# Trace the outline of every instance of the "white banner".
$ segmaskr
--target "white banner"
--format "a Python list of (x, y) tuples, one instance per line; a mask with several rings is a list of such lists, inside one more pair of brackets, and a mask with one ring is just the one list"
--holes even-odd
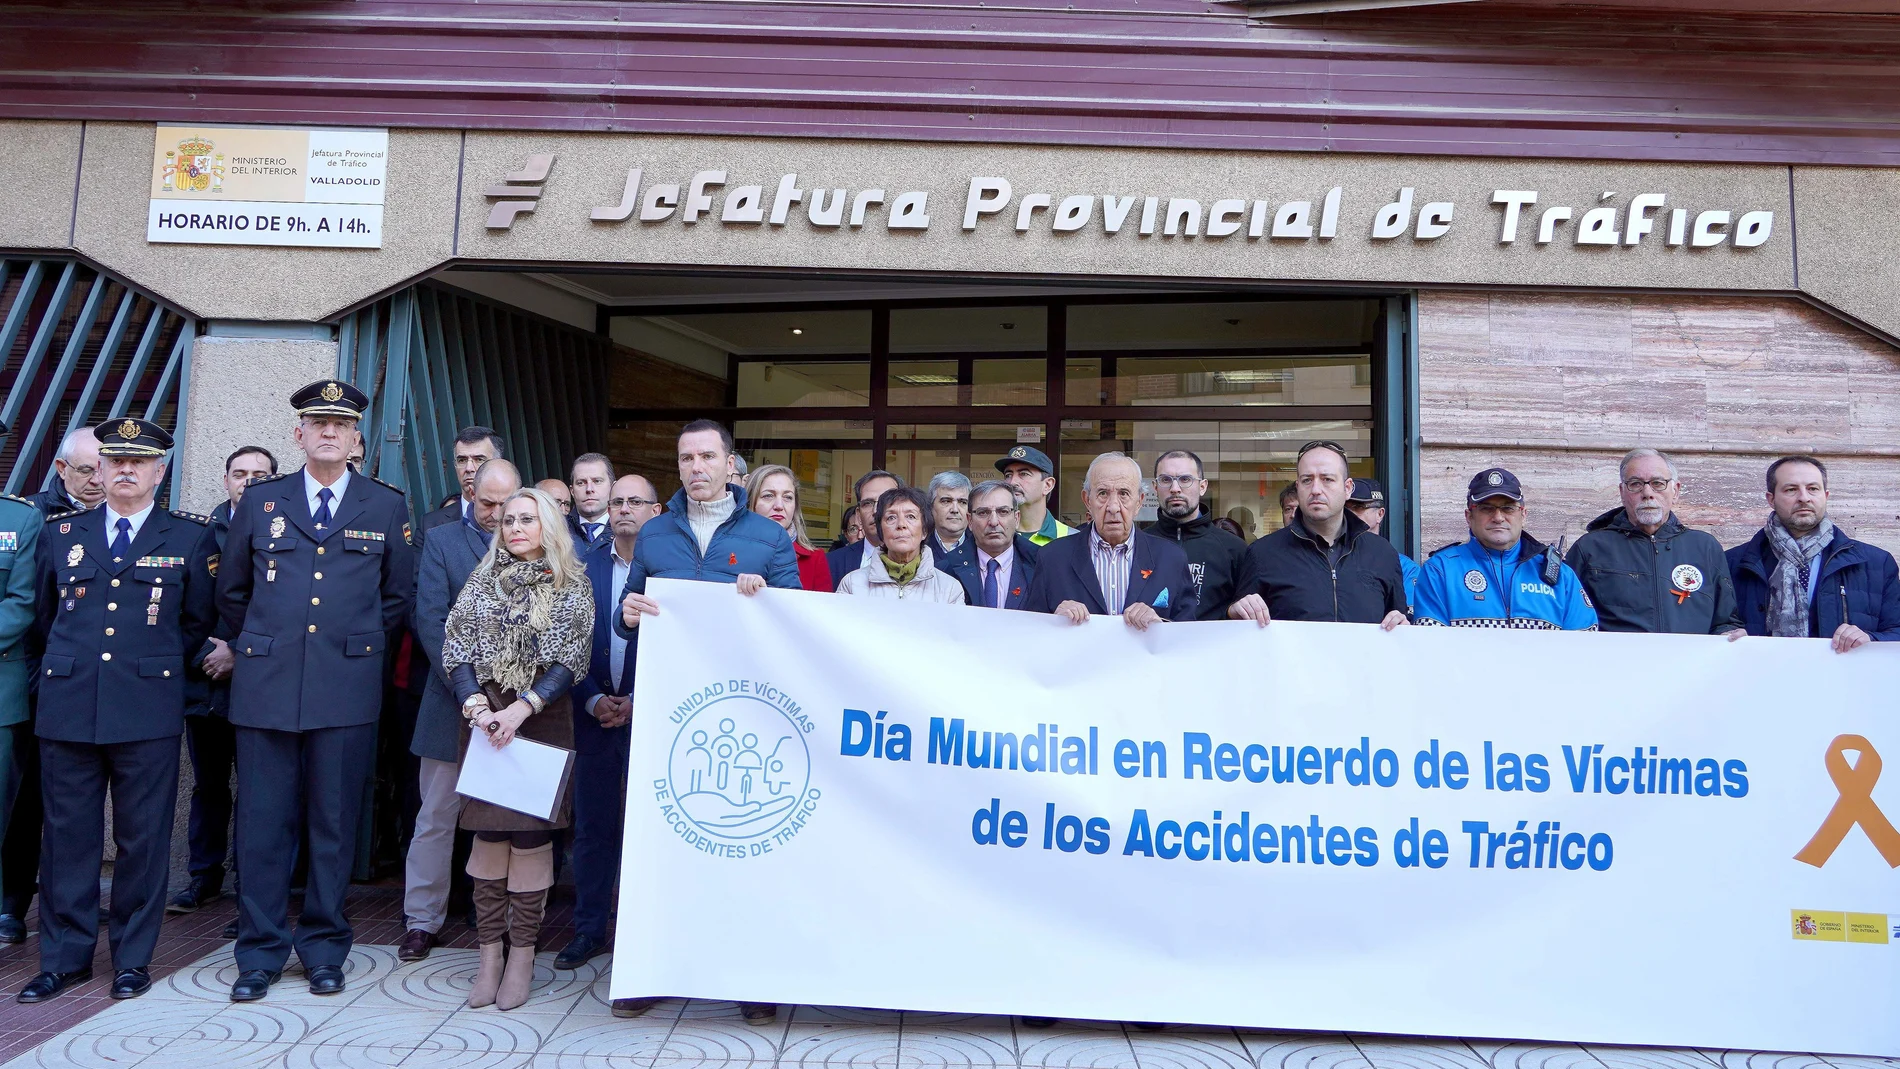
[(731, 586), (658, 580), (648, 588), (664, 610), (641, 626), (613, 996), (652, 995), (1302, 1029), (1900, 1055), (1900, 846), (1900, 773), (1880, 779), (1878, 752), (1900, 756), (1900, 648), (1877, 644), (1843, 656), (1817, 641), (1371, 627), (1321, 624), (1171, 623), (1139, 635), (1111, 617), (1076, 627), (1052, 616), (775, 591), (744, 599)]

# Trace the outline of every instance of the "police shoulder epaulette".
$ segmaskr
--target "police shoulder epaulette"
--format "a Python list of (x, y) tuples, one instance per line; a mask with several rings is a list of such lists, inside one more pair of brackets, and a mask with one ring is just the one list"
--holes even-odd
[(46, 517), (47, 522), (67, 519), (91, 510), (83, 509), (69, 509), (50, 513)]
[(288, 471), (254, 479), (247, 485), (252, 486), (259, 486), (269, 484), (287, 478), (299, 472), (293, 471)]
[[(401, 495), (407, 496), (402, 488), (371, 475), (364, 475), (362, 476)], [(357, 474), (362, 475), (359, 471)]]
[(31, 507), (36, 507), (32, 501), (26, 498), (11, 494), (5, 493), (0, 493), (0, 499), (8, 500)]
[(170, 514), (174, 517), (194, 522), (202, 526), (210, 525), (211, 517), (206, 514), (201, 514), (184, 510), (171, 510)]

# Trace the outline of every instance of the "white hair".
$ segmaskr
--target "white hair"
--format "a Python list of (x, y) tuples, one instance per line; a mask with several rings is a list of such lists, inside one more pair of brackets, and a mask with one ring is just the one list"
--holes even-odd
[(1626, 453), (1619, 464), (1619, 482), (1627, 478), (1627, 469), (1635, 461), (1647, 458), (1655, 458), (1661, 460), (1665, 466), (1672, 481), (1678, 479), (1678, 470), (1673, 461), (1663, 453), (1653, 448), (1637, 448)]
[(1084, 477), (1083, 490), (1085, 495), (1092, 491), (1098, 466), (1108, 463), (1125, 463), (1133, 468), (1141, 493), (1145, 496), (1149, 482), (1143, 475), (1139, 463), (1124, 453), (1117, 451), (1110, 451), (1097, 455), (1091, 462)]
[(93, 431), (90, 427), (80, 427), (69, 432), (62, 440), (56, 454), (57, 459), (71, 464), (73, 451), (78, 443), (89, 438), (98, 443)]
[(969, 491), (972, 485), (968, 477), (959, 471), (944, 471), (937, 474), (929, 481), (927, 494), (933, 502), (940, 490), (947, 489), (953, 491)]

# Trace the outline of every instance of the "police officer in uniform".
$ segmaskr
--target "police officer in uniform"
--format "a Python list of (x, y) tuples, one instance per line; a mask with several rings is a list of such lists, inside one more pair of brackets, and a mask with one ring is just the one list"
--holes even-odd
[[(399, 636), (413, 600), (415, 572), (407, 507), (401, 491), (349, 469), (347, 459), (367, 397), (347, 383), (325, 380), (303, 387), (290, 398), (300, 417), (294, 434), (308, 461), (300, 471), (251, 484), (233, 510), (219, 569), (216, 605), (236, 651), (229, 715), (235, 730), (239, 798), (237, 848), (240, 908), (233, 1002), (264, 998), (295, 946), (313, 995), (341, 993), (353, 933), (343, 910), (355, 849), (359, 812), (373, 764), (386, 650)], [(293, 933), (288, 913), (290, 878), (300, 830), (307, 832), (308, 860), (304, 907)]]
[(188, 665), (200, 655), (211, 627), (211, 584), (186, 566), (205, 531), (206, 516), (156, 510), (155, 499), (173, 440), (164, 429), (138, 418), (107, 420), (96, 428), (108, 494), (102, 507), (50, 516), (42, 533), (37, 622), (43, 642), (37, 722), (44, 804), (39, 973), (18, 993), (20, 1003), (41, 1002), (90, 977), (97, 936), (105, 802), (110, 790), (116, 853), (109, 919), (114, 998), (136, 998), (152, 986), (147, 969), (157, 942), (169, 869)]
[[(37, 768), (37, 749), (28, 720), (32, 676), (27, 643), (35, 622), (37, 549), (43, 516), (31, 499), (0, 494), (0, 834), (9, 829), (14, 812), (31, 823), (30, 838), (35, 847), (32, 857), (21, 856), (17, 862), (30, 870), (15, 874), (7, 870), (16, 858), (0, 849), (0, 887), (30, 888), (36, 879), (39, 821), (37, 777), (32, 784), (32, 795), (24, 797), (27, 771)], [(25, 904), (15, 904), (0, 898), (0, 943), (23, 942)], [(0, 440), (8, 431), (0, 422)], [(23, 831), (18, 837), (23, 843), (30, 836)], [(30, 901), (32, 891), (26, 890), (23, 895)]]

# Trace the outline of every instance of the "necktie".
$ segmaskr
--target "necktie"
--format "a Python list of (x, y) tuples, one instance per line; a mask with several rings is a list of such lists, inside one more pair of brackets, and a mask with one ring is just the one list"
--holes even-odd
[(313, 516), (314, 527), (320, 531), (326, 530), (332, 519), (332, 513), (330, 503), (334, 495), (328, 487), (320, 489), (318, 495), (319, 505)]
[(115, 563), (120, 563), (129, 551), (130, 543), (130, 531), (131, 525), (129, 519), (121, 517), (117, 520), (116, 525), (117, 534), (112, 543), (110, 549)]
[(986, 607), (1002, 608), (998, 596), (999, 592), (997, 579), (1000, 562), (994, 559), (987, 561), (987, 568), (982, 587), (982, 597)]
[(585, 525), (587, 529), (587, 537), (590, 542), (599, 540), (601, 530), (604, 525), (599, 523), (590, 523)]

